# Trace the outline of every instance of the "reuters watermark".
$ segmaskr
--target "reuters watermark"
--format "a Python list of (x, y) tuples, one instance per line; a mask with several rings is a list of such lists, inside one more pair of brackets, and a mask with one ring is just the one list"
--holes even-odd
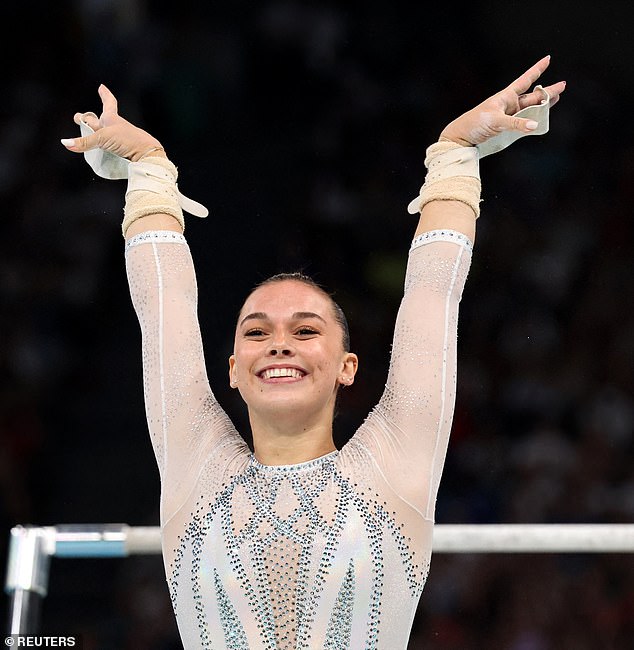
[(18, 648), (73, 648), (76, 650), (82, 650), (82, 642), (81, 637), (77, 635), (71, 636), (49, 636), (12, 634), (5, 637), (4, 642), (5, 647), (9, 648), (13, 647)]

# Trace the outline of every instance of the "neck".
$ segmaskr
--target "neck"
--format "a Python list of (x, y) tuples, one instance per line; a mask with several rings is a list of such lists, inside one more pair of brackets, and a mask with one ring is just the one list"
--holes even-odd
[(285, 422), (279, 419), (274, 422), (265, 422), (250, 412), (250, 422), (252, 431), (255, 457), (261, 463), (265, 465), (281, 465), (296, 464), (312, 460), (336, 450), (333, 439), (331, 417), (327, 422), (299, 423)]

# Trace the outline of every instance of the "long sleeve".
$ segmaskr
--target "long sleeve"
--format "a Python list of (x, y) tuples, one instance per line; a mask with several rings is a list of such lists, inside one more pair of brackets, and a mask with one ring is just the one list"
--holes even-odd
[(471, 261), (472, 244), (463, 234), (449, 230), (437, 230), (422, 234), (413, 241), (409, 257), (403, 298), (397, 315), (389, 370), (385, 389), (379, 402), (347, 445), (349, 454), (370, 457), (395, 495), (417, 511), (427, 520), (433, 521), (436, 498), (449, 440), (455, 401), (457, 354), (457, 329), (459, 304)]
[(145, 407), (150, 435), (161, 478), (161, 521), (164, 525), (180, 508), (193, 488), (206, 458), (221, 447), (229, 455), (243, 451), (246, 446), (213, 395), (207, 377), (197, 313), (197, 287), (194, 269), (189, 249), (183, 236), (172, 231), (142, 232), (126, 244), (126, 266), (132, 301), (141, 326)]

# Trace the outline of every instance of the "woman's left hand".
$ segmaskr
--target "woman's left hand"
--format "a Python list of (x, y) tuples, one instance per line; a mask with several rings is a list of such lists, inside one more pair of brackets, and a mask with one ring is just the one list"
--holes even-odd
[[(528, 135), (538, 127), (537, 122), (514, 116), (518, 111), (529, 106), (538, 105), (544, 98), (544, 93), (539, 90), (528, 91), (550, 65), (550, 56), (546, 56), (536, 63), (508, 86), (450, 123), (441, 133), (440, 140), (451, 141), (464, 146), (474, 146), (482, 143), (504, 131), (517, 131)], [(550, 105), (557, 103), (561, 94), (565, 89), (567, 82), (561, 81), (544, 88), (550, 97)]]

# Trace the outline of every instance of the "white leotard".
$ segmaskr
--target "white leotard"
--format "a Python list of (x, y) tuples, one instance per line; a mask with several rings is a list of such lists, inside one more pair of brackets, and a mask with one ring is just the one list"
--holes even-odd
[(149, 429), (161, 477), (161, 528), (166, 575), (184, 649), (405, 649), (429, 568), (435, 502), (449, 438), (455, 399), (458, 306), (471, 261), (471, 243), (464, 235), (447, 229), (423, 234), (412, 242), (403, 298), (397, 317), (390, 366), (384, 394), (343, 449), (296, 466), (264, 466), (258, 463), (214, 397), (207, 379), (197, 315), (197, 286), (189, 249), (183, 235), (164, 231), (138, 234), (126, 246), (127, 269), (132, 298), (142, 328), (145, 399)]

